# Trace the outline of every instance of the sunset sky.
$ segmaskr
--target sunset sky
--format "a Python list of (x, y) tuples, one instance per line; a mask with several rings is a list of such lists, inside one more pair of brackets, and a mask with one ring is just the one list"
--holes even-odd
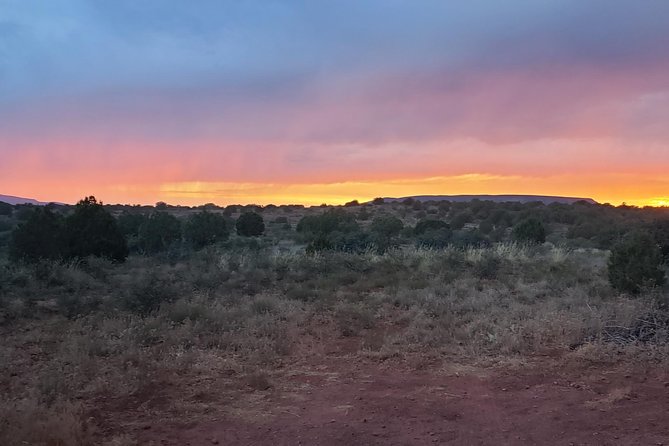
[(669, 205), (669, 0), (336, 0), (253, 1), (235, 0), (0, 0), (0, 193), (69, 203), (91, 193), (108, 203), (270, 203), (337, 204), (354, 199), (423, 194), (532, 194), (592, 197), (600, 202)]

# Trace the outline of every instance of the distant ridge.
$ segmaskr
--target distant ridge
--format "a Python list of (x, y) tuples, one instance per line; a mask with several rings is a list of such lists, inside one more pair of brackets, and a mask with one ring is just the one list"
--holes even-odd
[(44, 205), (48, 203), (38, 201), (30, 198), (26, 198), (7, 195), (0, 195), (0, 202), (4, 202), (12, 205), (23, 204)]
[(545, 204), (557, 203), (564, 204), (572, 204), (576, 202), (583, 201), (592, 204), (598, 204), (594, 199), (587, 198), (552, 196), (528, 195), (420, 195), (418, 196), (413, 196), (397, 198), (383, 198), (387, 202), (396, 202), (411, 199), (422, 202), (437, 201), (468, 202), (476, 199), (484, 201), (490, 201), (499, 203), (504, 202), (518, 202), (522, 203), (537, 202), (541, 202)]

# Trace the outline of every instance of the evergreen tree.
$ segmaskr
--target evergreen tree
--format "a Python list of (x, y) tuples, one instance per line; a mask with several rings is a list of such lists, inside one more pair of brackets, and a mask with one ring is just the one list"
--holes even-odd
[(204, 211), (191, 215), (184, 227), (184, 237), (194, 248), (199, 249), (212, 244), (226, 240), (229, 236), (229, 232), (225, 218), (220, 214)]
[(613, 288), (625, 292), (636, 294), (645, 286), (650, 287), (659, 286), (665, 283), (665, 274), (661, 267), (662, 263), (662, 252), (651, 236), (644, 232), (634, 232), (613, 247), (608, 263), (608, 272), (609, 280)]
[(546, 242), (546, 231), (542, 222), (534, 218), (530, 218), (523, 221), (514, 227), (512, 233), (515, 240), (522, 243), (540, 244)]
[(260, 236), (264, 233), (265, 229), (264, 221), (262, 216), (255, 212), (246, 212), (241, 214), (236, 223), (236, 230), (238, 235), (248, 237)]
[(94, 195), (83, 199), (77, 204), (73, 213), (65, 219), (64, 233), (65, 251), (66, 257), (73, 258), (83, 258), (89, 256), (105, 257), (118, 262), (124, 261), (128, 255), (128, 247), (127, 242), (121, 231), (115, 218), (105, 210), (102, 203), (98, 203)]
[(9, 245), (9, 254), (11, 259), (31, 262), (35, 262), (42, 259), (55, 259), (63, 256), (64, 252), (63, 233), (63, 219), (60, 214), (52, 212), (49, 208), (43, 207), (36, 207), (30, 214), (25, 221), (17, 226), (12, 233)]
[(138, 245), (139, 249), (147, 253), (153, 253), (165, 250), (171, 245), (181, 239), (181, 225), (178, 219), (174, 216), (166, 212), (157, 211), (150, 215), (139, 228), (139, 236)]

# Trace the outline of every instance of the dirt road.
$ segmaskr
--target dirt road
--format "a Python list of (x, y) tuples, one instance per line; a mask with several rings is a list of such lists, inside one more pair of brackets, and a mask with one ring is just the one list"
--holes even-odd
[(206, 419), (185, 419), (147, 425), (140, 433), (141, 444), (196, 445), (413, 445), (443, 444), (454, 445), (669, 445), (669, 371), (647, 366), (580, 364), (576, 361), (537, 360), (525, 365), (485, 367), (428, 365), (419, 370), (406, 364), (341, 356), (337, 357), (316, 357), (270, 375), (267, 382), (262, 379), (238, 393), (216, 396), (203, 396), (210, 406)]

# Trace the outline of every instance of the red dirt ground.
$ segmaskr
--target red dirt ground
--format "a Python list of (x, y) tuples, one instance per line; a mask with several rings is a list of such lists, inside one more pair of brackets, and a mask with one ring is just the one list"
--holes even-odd
[(181, 420), (154, 422), (139, 428), (140, 444), (172, 445), (358, 445), (669, 445), (669, 372), (658, 367), (588, 365), (572, 360), (543, 358), (524, 366), (473, 367), (428, 365), (419, 370), (399, 361), (379, 361), (353, 355), (319, 355), (283, 368), (269, 377), (272, 387), (266, 390), (254, 390), (250, 387), (233, 394), (210, 395), (207, 418), (185, 417)]

